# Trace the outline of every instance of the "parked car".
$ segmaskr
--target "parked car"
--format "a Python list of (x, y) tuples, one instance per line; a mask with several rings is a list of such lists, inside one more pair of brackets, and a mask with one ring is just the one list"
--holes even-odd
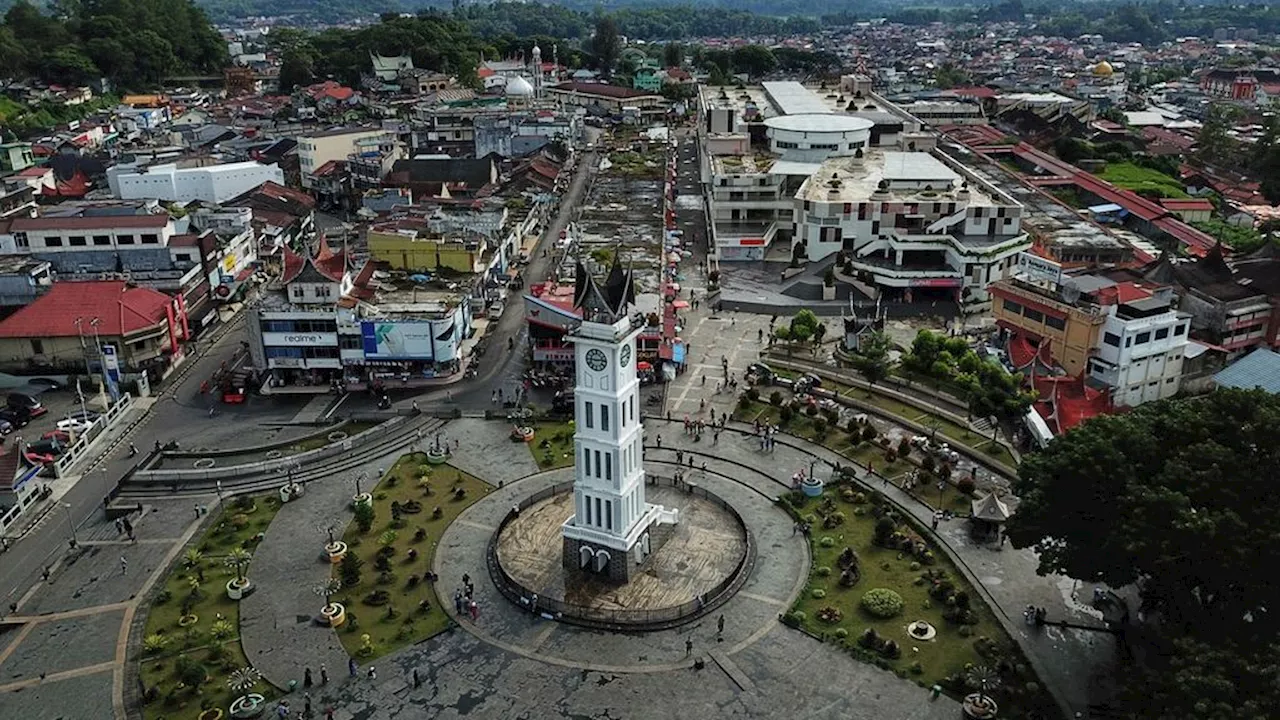
[(74, 433), (79, 434), (88, 431), (93, 425), (95, 421), (69, 417), (57, 421), (57, 429), (69, 433)]
[(57, 390), (63, 387), (62, 383), (54, 379), (43, 377), (36, 377), (27, 379), (27, 384), (34, 388), (38, 388), (44, 390)]
[(92, 422), (97, 420), (100, 416), (100, 414), (94, 411), (87, 410), (73, 411), (66, 415), (67, 418), (81, 420), (87, 422)]
[(12, 392), (8, 395), (7, 404), (9, 408), (19, 408), (25, 410), (32, 417), (36, 417), (47, 412), (38, 398), (29, 394), (18, 392)]
[(30, 422), (31, 416), (29, 412), (18, 408), (8, 407), (0, 410), (0, 419), (10, 424), (12, 430), (24, 427)]
[(65, 449), (65, 445), (54, 438), (40, 440), (27, 445), (28, 452), (34, 452), (42, 455), (57, 456), (61, 455)]
[(0, 435), (7, 435), (11, 433), (14, 429), (14, 425), (5, 419), (0, 419)]

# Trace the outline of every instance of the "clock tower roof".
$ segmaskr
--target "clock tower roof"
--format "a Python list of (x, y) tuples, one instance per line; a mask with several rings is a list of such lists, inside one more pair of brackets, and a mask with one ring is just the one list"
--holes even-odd
[(574, 307), (583, 311), (584, 320), (598, 322), (601, 315), (605, 316), (603, 321), (610, 324), (627, 314), (629, 305), (635, 302), (633, 274), (629, 268), (624, 271), (615, 251), (613, 263), (603, 286), (597, 283), (580, 260), (576, 263), (575, 278)]

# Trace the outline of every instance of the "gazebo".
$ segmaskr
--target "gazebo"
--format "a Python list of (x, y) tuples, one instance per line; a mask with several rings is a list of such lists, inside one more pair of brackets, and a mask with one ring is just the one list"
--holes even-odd
[(971, 519), (973, 523), (973, 533), (980, 537), (998, 537), (1001, 525), (1011, 516), (1009, 508), (993, 491), (983, 497), (972, 501)]

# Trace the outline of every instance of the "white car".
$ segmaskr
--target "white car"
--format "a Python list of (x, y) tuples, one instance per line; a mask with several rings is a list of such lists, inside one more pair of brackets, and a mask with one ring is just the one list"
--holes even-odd
[(85, 432), (94, 425), (94, 421), (82, 418), (65, 418), (57, 422), (57, 429), (68, 433), (81, 434)]

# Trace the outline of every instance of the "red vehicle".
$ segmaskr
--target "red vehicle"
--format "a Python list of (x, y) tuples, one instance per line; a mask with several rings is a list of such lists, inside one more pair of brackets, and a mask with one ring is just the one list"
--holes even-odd
[(222, 402), (230, 404), (244, 404), (246, 397), (246, 393), (243, 387), (230, 386), (224, 389), (222, 393)]
[(46, 440), (55, 440), (65, 445), (70, 444), (71, 440), (70, 433), (62, 430), (53, 430), (45, 433), (40, 437)]

